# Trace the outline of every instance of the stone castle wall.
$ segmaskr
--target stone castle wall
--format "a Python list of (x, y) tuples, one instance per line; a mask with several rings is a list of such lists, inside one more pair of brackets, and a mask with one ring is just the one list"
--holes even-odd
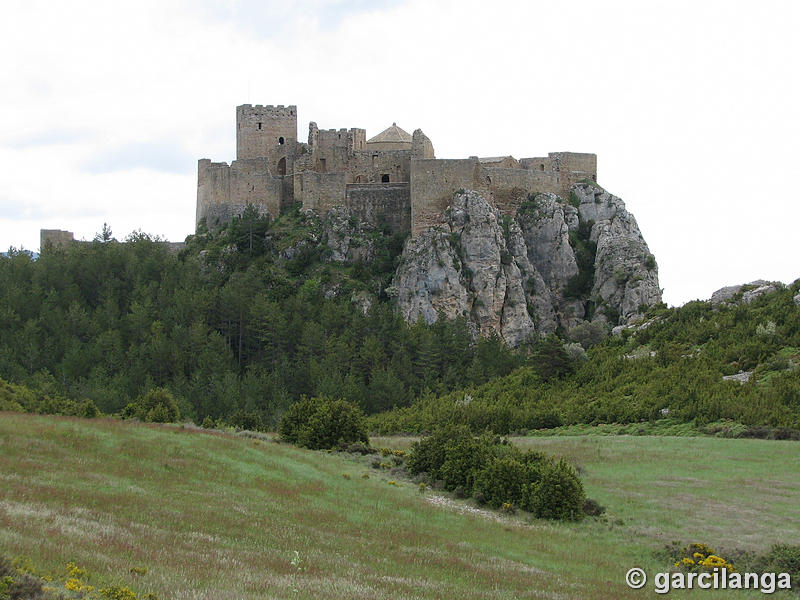
[(596, 154), (563, 152), (517, 160), (510, 156), (480, 159), (436, 159), (432, 142), (420, 129), (414, 131), (411, 142), (367, 142), (365, 130), (360, 128), (320, 130), (314, 122), (310, 123), (307, 145), (297, 141), (297, 111), (295, 106), (241, 105), (236, 109), (237, 159), (229, 165), (201, 159), (198, 164), (198, 193), (196, 219), (198, 223), (204, 218), (212, 229), (224, 224), (250, 204), (274, 218), (293, 202), (302, 204), (303, 209), (323, 213), (335, 207), (347, 206), (359, 217), (376, 225), (385, 220), (394, 231), (410, 231), (415, 236), (428, 227), (441, 223), (441, 215), (459, 189), (473, 189), (485, 194), (503, 214), (513, 214), (532, 192), (553, 192), (567, 199), (571, 185), (585, 179), (597, 180)]
[(477, 159), (416, 159), (412, 161), (410, 193), (411, 197), (411, 234), (416, 235), (428, 227), (439, 224), (441, 220), (441, 215), (452, 200), (454, 192), (460, 189), (474, 189), (479, 185), (478, 180), (480, 168)]
[(411, 228), (410, 184), (405, 182), (392, 183), (352, 184), (346, 186), (346, 205), (353, 215), (375, 227), (386, 225), (395, 233), (409, 232)]
[(281, 213), (284, 194), (284, 183), (281, 178), (272, 177), (265, 158), (237, 160), (229, 166), (225, 163), (213, 163), (207, 159), (201, 159), (198, 163), (198, 183), (196, 223), (205, 218), (208, 229), (215, 230), (239, 214), (250, 204), (254, 205), (262, 215), (268, 213), (273, 219)]
[(300, 176), (300, 194), (302, 198), (303, 208), (307, 210), (312, 210), (320, 214), (324, 214), (332, 208), (345, 205), (345, 195), (346, 177), (345, 173), (323, 173), (312, 171), (304, 171)]
[(74, 241), (74, 235), (71, 231), (52, 229), (40, 229), (40, 250), (44, 250), (47, 245), (51, 245), (55, 247), (64, 245)]

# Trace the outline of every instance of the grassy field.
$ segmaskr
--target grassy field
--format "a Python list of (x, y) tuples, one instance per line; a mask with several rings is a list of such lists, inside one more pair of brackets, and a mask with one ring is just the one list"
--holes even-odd
[[(389, 478), (346, 456), (301, 450), (282, 444), (174, 427), (0, 413), (0, 554), (28, 557), (41, 571), (62, 571), (69, 560), (87, 569), (92, 584), (125, 583), (141, 593), (153, 592), (163, 599), (316, 598), (456, 598), (460, 600), (504, 598), (573, 598), (592, 599), (653, 597), (652, 588), (635, 592), (624, 585), (625, 571), (636, 565), (652, 574), (670, 567), (657, 553), (670, 540), (761, 550), (778, 541), (796, 543), (800, 529), (800, 443), (774, 441), (652, 437), (588, 437), (520, 438), (517, 443), (567, 456), (581, 467), (588, 494), (608, 507), (607, 520), (565, 524), (466, 510), (462, 503), (437, 503), (410, 484), (389, 485)], [(409, 438), (378, 438), (373, 445), (399, 448), (411, 443)], [(703, 598), (731, 598), (733, 593), (704, 591), (693, 594)], [(760, 593), (735, 592), (734, 597), (761, 597)]]

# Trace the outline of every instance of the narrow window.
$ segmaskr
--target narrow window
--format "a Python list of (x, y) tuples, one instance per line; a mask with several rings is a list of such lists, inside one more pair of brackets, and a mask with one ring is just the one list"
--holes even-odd
[(279, 137), (278, 142), (281, 146), (282, 145), (285, 143), (284, 137), (281, 136), (282, 137)]
[(320, 160), (320, 172), (326, 172), (326, 159), (322, 158)]
[(381, 182), (384, 183), (388, 183), (390, 180), (390, 178), (388, 174), (382, 174), (381, 178)]
[(258, 130), (261, 130), (262, 128), (262, 122), (258, 122), (257, 124)]
[(540, 165), (540, 170), (543, 171), (545, 170), (545, 165), (543, 164)]

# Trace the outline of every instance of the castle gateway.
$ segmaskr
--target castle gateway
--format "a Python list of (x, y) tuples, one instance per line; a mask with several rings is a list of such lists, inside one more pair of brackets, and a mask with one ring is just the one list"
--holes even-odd
[(458, 189), (472, 189), (481, 192), (503, 213), (513, 213), (530, 193), (553, 192), (566, 199), (571, 185), (582, 180), (597, 178), (596, 154), (560, 152), (541, 157), (516, 159), (510, 156), (485, 158), (437, 159), (430, 139), (419, 128), (411, 135), (395, 124), (368, 140), (365, 130), (360, 128), (320, 130), (314, 122), (309, 123), (308, 143), (297, 141), (297, 106), (267, 106), (246, 104), (236, 108), (237, 154), (231, 165), (199, 159), (196, 222), (203, 220), (212, 231), (228, 222), (250, 204), (274, 218), (293, 203), (301, 203), (303, 208), (322, 214), (335, 207), (347, 206), (355, 216), (373, 225), (387, 224), (395, 231), (418, 233), (437, 223)]

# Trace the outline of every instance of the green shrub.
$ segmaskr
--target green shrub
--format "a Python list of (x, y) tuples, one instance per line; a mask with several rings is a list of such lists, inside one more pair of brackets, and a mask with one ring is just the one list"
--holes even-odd
[(0, 379), (0, 411), (4, 410), (18, 412), (22, 412), (26, 410), (30, 410), (32, 405), (36, 402), (34, 394), (29, 390), (23, 386), (12, 384)]
[(558, 462), (540, 452), (529, 451), (524, 453), (500, 438), (487, 435), (474, 437), (466, 426), (449, 426), (441, 428), (414, 444), (406, 465), (411, 473), (435, 481), (440, 481), (445, 489), (452, 492), (459, 498), (472, 496), (480, 504), (487, 504), (494, 508), (521, 508), (544, 518), (577, 520), (583, 516), (584, 493), (582, 485), (575, 470), (562, 460)]
[(542, 518), (568, 520), (580, 520), (583, 515), (583, 507), (585, 496), (582, 484), (574, 468), (562, 459), (556, 463), (550, 463), (544, 467), (539, 483), (529, 489), (530, 495), (528, 499), (531, 511), (538, 517)]
[(494, 508), (499, 508), (506, 503), (519, 507), (523, 505), (524, 486), (529, 480), (529, 468), (520, 461), (510, 457), (494, 458), (478, 473), (474, 486), (476, 497), (482, 499), (485, 503)]
[(336, 400), (324, 397), (304, 398), (290, 407), (279, 424), (279, 433), (284, 440), (309, 449), (330, 449), (339, 447), (343, 449), (355, 442), (369, 443), (366, 427), (363, 414), (357, 406), (345, 400)]
[(758, 571), (765, 572), (780, 573), (785, 572), (790, 574), (792, 581), (800, 581), (800, 545), (773, 545), (770, 551), (758, 560)]
[(173, 395), (167, 390), (163, 388), (158, 387), (151, 390), (141, 397), (135, 402), (127, 405), (123, 411), (123, 418), (137, 418), (142, 421), (149, 422), (167, 423), (176, 422), (179, 418), (179, 411)]
[(230, 425), (242, 430), (258, 431), (262, 431), (266, 429), (260, 413), (254, 410), (248, 411), (240, 409), (230, 415), (227, 419)]
[(491, 444), (486, 437), (476, 438), (470, 436), (466, 439), (449, 441), (445, 446), (445, 459), (439, 470), (439, 476), (444, 483), (445, 489), (451, 491), (461, 488), (463, 492), (463, 497), (471, 496), (476, 477), (478, 476), (492, 457), (492, 449)]
[(446, 445), (450, 442), (458, 442), (472, 438), (472, 434), (468, 427), (462, 425), (456, 426), (443, 426), (436, 430), (430, 435), (423, 438), (412, 445), (411, 454), (407, 461), (406, 466), (411, 473), (417, 475), (426, 472), (432, 480), (440, 479), (440, 470), (445, 461)]

